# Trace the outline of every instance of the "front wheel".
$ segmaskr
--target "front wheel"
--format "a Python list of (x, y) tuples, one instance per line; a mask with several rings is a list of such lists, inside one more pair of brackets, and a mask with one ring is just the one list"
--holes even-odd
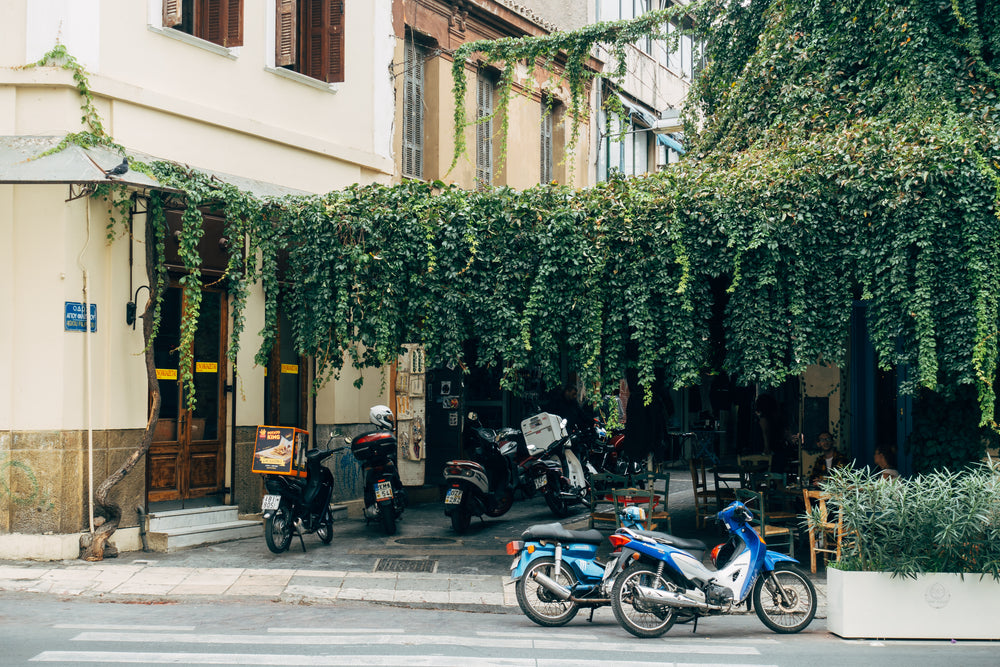
[(265, 520), (264, 529), (264, 534), (266, 543), (270, 551), (278, 555), (288, 549), (292, 538), (292, 527), (290, 514), (285, 507), (279, 507), (272, 515)]
[(656, 638), (666, 633), (675, 622), (677, 614), (675, 608), (664, 605), (655, 605), (639, 600), (636, 595), (635, 587), (640, 586), (657, 589), (673, 589), (673, 585), (661, 577), (648, 565), (641, 563), (634, 563), (616, 579), (611, 596), (611, 606), (617, 621), (627, 631), (637, 637), (644, 638)]
[(786, 563), (776, 565), (774, 572), (760, 574), (753, 590), (753, 603), (757, 616), (768, 628), (777, 633), (787, 634), (799, 632), (808, 626), (814, 617), (817, 609), (817, 599), (814, 585), (801, 569)]
[(319, 525), (316, 532), (321, 541), (325, 544), (331, 544), (333, 537), (333, 522), (332, 513), (328, 507), (326, 507), (319, 520)]
[(579, 608), (576, 603), (561, 599), (537, 582), (533, 575), (539, 572), (570, 590), (576, 583), (576, 578), (565, 563), (560, 563), (560, 572), (556, 574), (554, 559), (550, 557), (544, 557), (536, 560), (527, 568), (523, 575), (516, 583), (515, 590), (518, 604), (524, 614), (536, 624), (547, 627), (558, 627), (566, 624), (577, 615)]
[(545, 500), (550, 509), (557, 518), (564, 518), (570, 515), (570, 506), (566, 499), (560, 492), (568, 490), (568, 485), (565, 481), (565, 479), (560, 477), (554, 481), (551, 477), (545, 491)]
[(387, 503), (379, 507), (379, 517), (381, 525), (385, 534), (390, 536), (395, 534), (396, 530), (396, 518), (395, 511), (391, 503)]

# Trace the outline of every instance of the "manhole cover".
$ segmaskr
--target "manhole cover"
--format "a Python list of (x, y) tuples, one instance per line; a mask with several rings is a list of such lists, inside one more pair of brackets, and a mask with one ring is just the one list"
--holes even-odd
[(453, 544), (457, 543), (457, 540), (449, 538), (431, 537), (411, 537), (409, 538), (401, 538), (394, 540), (395, 543), (403, 545), (414, 546), (438, 546), (448, 544)]
[(435, 573), (437, 565), (437, 560), (415, 559), (379, 558), (376, 564), (373, 571), (396, 572), (422, 572)]

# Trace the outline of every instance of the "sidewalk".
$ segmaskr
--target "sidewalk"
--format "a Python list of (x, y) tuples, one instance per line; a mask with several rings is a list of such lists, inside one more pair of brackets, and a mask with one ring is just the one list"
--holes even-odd
[[(154, 601), (207, 598), (233, 600), (253, 598), (293, 604), (314, 604), (348, 600), (411, 607), (501, 613), (520, 613), (508, 574), (512, 558), (505, 553), (506, 542), (516, 539), (527, 526), (556, 521), (541, 498), (517, 502), (506, 516), (481, 522), (475, 519), (467, 534), (459, 536), (452, 531), (440, 503), (421, 504), (407, 509), (396, 536), (386, 537), (376, 525), (348, 519), (335, 523), (333, 544), (324, 545), (313, 535), (304, 536), (306, 552), (296, 538), (287, 552), (277, 555), (268, 552), (263, 536), (166, 553), (129, 552), (97, 563), (74, 560), (39, 563), (24, 561), (0, 561), (0, 591), (94, 598)], [(723, 540), (714, 527), (695, 531), (690, 480), (672, 479), (669, 504), (675, 534), (715, 544)], [(812, 576), (818, 595), (818, 618), (826, 617), (826, 576)], [(568, 528), (586, 529), (587, 515), (582, 506), (577, 514), (561, 522)], [(604, 555), (611, 545), (604, 543), (598, 555)]]

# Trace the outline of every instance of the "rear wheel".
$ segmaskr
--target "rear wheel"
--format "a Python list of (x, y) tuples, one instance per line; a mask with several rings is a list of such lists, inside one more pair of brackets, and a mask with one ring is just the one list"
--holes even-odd
[(265, 540), (269, 550), (278, 555), (288, 549), (292, 538), (292, 528), (290, 515), (286, 507), (279, 507), (272, 515), (265, 520), (264, 529)]
[(789, 564), (777, 564), (773, 572), (760, 574), (753, 590), (753, 605), (758, 616), (763, 623), (774, 632), (785, 634), (799, 632), (808, 626), (814, 617), (817, 609), (817, 600), (814, 585), (802, 570)]
[(508, 487), (503, 490), (503, 495), (497, 500), (497, 504), (490, 509), (488, 509), (484, 512), (491, 517), (497, 517), (501, 516), (510, 510), (514, 501), (514, 492), (513, 488)]
[(333, 537), (333, 524), (332, 513), (328, 507), (327, 507), (320, 518), (318, 527), (316, 532), (321, 541), (325, 544), (331, 544)]
[(394, 535), (396, 531), (396, 518), (395, 511), (391, 503), (387, 503), (379, 507), (379, 517), (381, 525), (386, 535)]
[(665, 605), (654, 605), (637, 599), (635, 588), (641, 586), (656, 589), (674, 589), (673, 585), (661, 577), (648, 565), (641, 563), (634, 563), (617, 578), (612, 592), (611, 603), (614, 614), (619, 623), (626, 631), (640, 638), (659, 638), (671, 628), (677, 618), (676, 609)]
[(469, 528), (471, 521), (471, 514), (467, 508), (463, 505), (455, 508), (451, 516), (452, 527), (455, 532), (459, 534), (464, 534)]
[(554, 559), (549, 556), (533, 561), (516, 584), (515, 589), (518, 604), (524, 614), (535, 623), (547, 627), (555, 627), (565, 625), (577, 615), (579, 608), (577, 604), (566, 600), (562, 600), (545, 588), (535, 579), (534, 575), (540, 573), (569, 589), (576, 583), (576, 578), (564, 562), (560, 564), (560, 572), (556, 574)]
[(545, 497), (546, 503), (555, 516), (559, 518), (564, 518), (570, 515), (570, 504), (562, 494), (568, 491), (568, 483), (565, 478), (559, 477), (554, 479), (550, 477), (549, 482), (546, 488)]

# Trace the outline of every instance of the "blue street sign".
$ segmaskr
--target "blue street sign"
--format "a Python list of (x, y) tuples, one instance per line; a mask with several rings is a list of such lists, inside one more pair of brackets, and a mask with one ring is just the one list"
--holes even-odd
[[(64, 326), (66, 331), (85, 331), (86, 327), (84, 314), (85, 310), (83, 303), (75, 302), (65, 302), (65, 322)], [(97, 326), (97, 305), (92, 303), (90, 306), (90, 331), (95, 333)]]

